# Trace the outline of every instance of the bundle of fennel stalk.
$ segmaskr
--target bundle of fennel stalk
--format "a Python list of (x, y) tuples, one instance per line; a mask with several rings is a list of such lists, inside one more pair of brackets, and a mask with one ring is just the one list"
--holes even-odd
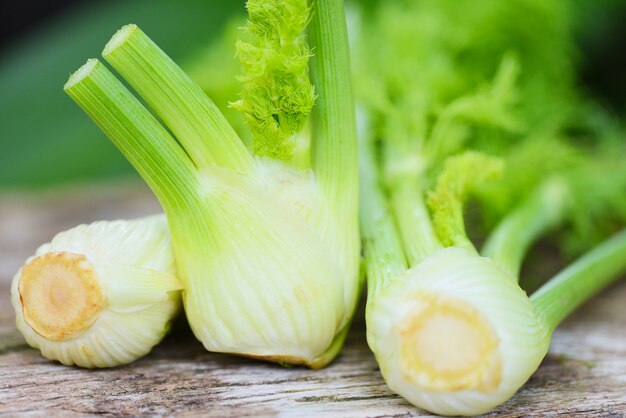
[[(573, 15), (566, 1), (516, 0), (512, 2), (421, 1), (369, 2), (351, 4), (353, 70), (359, 114), (359, 171), (350, 61), (342, 0), (249, 0), (248, 22), (235, 50), (243, 68), (241, 98), (231, 105), (242, 114), (247, 128), (237, 119), (230, 123), (195, 82), (134, 24), (122, 27), (105, 47), (102, 55), (154, 112), (155, 116), (99, 61), (92, 59), (71, 76), (64, 88), (132, 163), (159, 199), (166, 215), (131, 221), (101, 222), (63, 232), (39, 249), (14, 278), (12, 292), (19, 330), (45, 357), (84, 367), (112, 367), (144, 356), (164, 336), (181, 300), (193, 332), (207, 349), (316, 368), (329, 364), (340, 351), (360, 293), (359, 212), (368, 287), (366, 318), (369, 344), (391, 389), (416, 405), (436, 413), (470, 415), (485, 412), (506, 401), (524, 384), (545, 356), (553, 330), (567, 314), (626, 270), (626, 233), (611, 236), (626, 220), (626, 173), (619, 163), (625, 147), (609, 116), (579, 95), (574, 86)], [(549, 231), (570, 257), (581, 256), (529, 297), (517, 283), (523, 258), (534, 242)], [(470, 194), (477, 209), (476, 220), (485, 242), (480, 253), (465, 230), (463, 204)], [(614, 168), (616, 175), (608, 180), (597, 167)], [(218, 70), (226, 58), (213, 53), (210, 58)], [(200, 82), (217, 92), (219, 79)], [(585, 147), (580, 137), (596, 141)]]

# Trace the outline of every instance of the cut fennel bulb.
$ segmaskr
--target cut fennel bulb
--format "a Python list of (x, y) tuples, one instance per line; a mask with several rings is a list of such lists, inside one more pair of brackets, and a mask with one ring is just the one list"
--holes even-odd
[(537, 368), (548, 350), (550, 339), (550, 331), (514, 278), (490, 260), (462, 248), (448, 247), (435, 252), (422, 262), (391, 280), (379, 293), (372, 295), (367, 307), (368, 342), (377, 359), (386, 382), (393, 391), (401, 395), (414, 404), (427, 410), (446, 415), (471, 415), (484, 413), (510, 398), (527, 380)]
[(15, 275), (11, 288), (12, 303), (15, 310), (17, 326), (30, 346), (39, 349), (46, 358), (59, 361), (64, 364), (89, 368), (112, 367), (129, 363), (147, 354), (165, 336), (173, 319), (179, 310), (182, 285), (177, 278), (170, 238), (165, 217), (158, 215), (130, 221), (102, 221), (76, 227), (58, 234), (49, 242), (39, 247), (36, 252)]
[[(393, 207), (413, 210), (396, 218), (412, 221), (399, 223), (400, 235), (389, 212), (377, 179), (371, 146), (363, 145), (361, 186), (363, 191), (361, 200), (362, 230), (368, 280), (368, 299), (366, 313), (368, 343), (375, 355), (384, 378), (391, 389), (417, 406), (442, 415), (475, 415), (484, 413), (507, 401), (528, 379), (538, 367), (548, 350), (552, 333), (562, 319), (585, 300), (616, 279), (626, 268), (626, 233), (620, 234), (593, 250), (552, 279), (530, 299), (518, 284), (517, 275), (525, 252), (535, 239), (561, 220), (568, 194), (566, 186), (556, 178), (549, 179), (505, 218), (487, 241), (484, 258), (475, 250), (464, 230), (462, 211), (463, 196), (473, 182), (472, 175), (479, 167), (488, 172), (493, 160), (477, 153), (469, 153), (450, 159), (429, 199), (434, 219), (432, 223), (420, 193), (404, 194), (396, 197), (402, 204)], [(408, 236), (420, 242), (407, 242)], [(460, 169), (466, 176), (456, 176)]]
[[(358, 299), (359, 289), (358, 181), (355, 131), (343, 3), (338, 0), (315, 1), (312, 15), (307, 1), (297, 0), (283, 1), (250, 1), (247, 5), (250, 15), (250, 33), (257, 36), (258, 44), (238, 43), (238, 53), (245, 62), (244, 93), (235, 106), (244, 113), (253, 133), (256, 156), (250, 154), (229, 124), (202, 90), (135, 25), (124, 26), (105, 47), (103, 56), (145, 100), (168, 130), (98, 61), (91, 60), (72, 75), (64, 88), (120, 149), (148, 183), (160, 201), (168, 218), (180, 278), (184, 285), (183, 302), (193, 332), (209, 351), (234, 353), (284, 363), (321, 367), (333, 359), (341, 348)], [(310, 68), (313, 85), (308, 81), (308, 59), (313, 48), (316, 54)], [(302, 41), (307, 24), (310, 49)]]
[(576, 307), (620, 277), (626, 270), (626, 232), (622, 232), (594, 249), (566, 268), (529, 298), (517, 284), (515, 278), (488, 259), (462, 249), (451, 247), (436, 251), (423, 262), (392, 279), (380, 291), (369, 298), (367, 307), (368, 343), (375, 354), (385, 380), (391, 389), (419, 407), (444, 415), (475, 415), (484, 413), (507, 401), (535, 372), (548, 350), (552, 333), (558, 324)]

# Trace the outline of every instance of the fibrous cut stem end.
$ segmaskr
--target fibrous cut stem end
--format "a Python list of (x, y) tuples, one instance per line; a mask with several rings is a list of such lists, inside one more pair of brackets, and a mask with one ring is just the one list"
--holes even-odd
[(64, 86), (64, 90), (67, 90), (71, 88), (76, 85), (84, 79), (91, 73), (98, 63), (98, 59), (92, 58), (88, 59), (86, 63), (73, 73), (70, 76), (68, 80)]
[(127, 24), (121, 28), (116, 32), (105, 46), (103, 50), (102, 55), (106, 57), (110, 53), (125, 42), (133, 33), (134, 31), (138, 30), (137, 25), (133, 24)]
[(97, 319), (104, 306), (104, 300), (96, 272), (93, 266), (84, 255), (61, 251), (44, 254), (33, 259), (23, 267), (18, 287), (24, 320), (32, 329), (45, 338), (50, 340), (61, 341), (70, 339), (83, 333), (91, 327)]

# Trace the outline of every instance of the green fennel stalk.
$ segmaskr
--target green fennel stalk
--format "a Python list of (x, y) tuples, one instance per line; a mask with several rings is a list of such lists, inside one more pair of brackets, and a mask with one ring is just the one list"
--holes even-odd
[(538, 290), (531, 295), (531, 300), (535, 306), (538, 314), (543, 316), (551, 330), (555, 329), (568, 315), (589, 298), (608, 286), (626, 271), (626, 231), (622, 231), (589, 251), (555, 276)]

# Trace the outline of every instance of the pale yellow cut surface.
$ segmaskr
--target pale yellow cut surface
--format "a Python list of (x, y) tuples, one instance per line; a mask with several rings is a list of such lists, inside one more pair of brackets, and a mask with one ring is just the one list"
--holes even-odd
[(402, 349), (401, 356), (407, 378), (428, 389), (445, 391), (474, 389), (484, 392), (491, 392), (498, 386), (501, 376), (501, 362), (498, 350), (499, 342), (490, 325), (477, 310), (462, 300), (440, 297), (419, 292), (415, 311), (408, 315), (401, 326)]
[(82, 255), (62, 251), (49, 253), (36, 257), (23, 267), (18, 287), (24, 320), (35, 331), (46, 339), (58, 341), (70, 339), (83, 333), (95, 322), (104, 306), (103, 295), (93, 265)]

